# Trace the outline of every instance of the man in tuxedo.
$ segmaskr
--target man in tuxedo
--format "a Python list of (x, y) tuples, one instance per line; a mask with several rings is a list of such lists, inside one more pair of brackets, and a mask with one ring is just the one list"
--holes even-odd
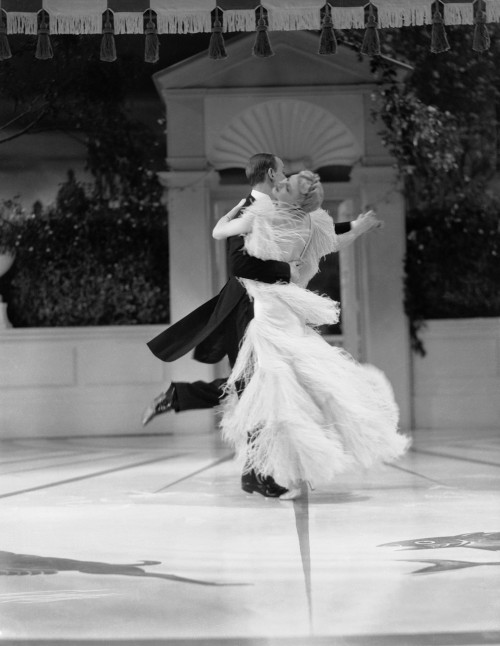
[[(219, 294), (150, 341), (148, 345), (153, 354), (164, 361), (172, 361), (194, 349), (194, 358), (204, 363), (215, 363), (227, 356), (232, 367), (236, 360), (240, 343), (248, 324), (253, 317), (253, 306), (238, 278), (247, 278), (267, 283), (290, 282), (291, 270), (289, 263), (269, 260), (263, 261), (247, 254), (244, 249), (244, 237), (234, 236), (227, 241), (227, 253), (229, 280)], [(143, 415), (143, 425), (147, 424), (157, 415), (171, 411), (179, 412), (187, 410), (211, 408), (219, 404), (226, 379), (217, 379), (211, 382), (172, 382), (167, 390), (154, 399)], [(271, 200), (273, 188), (286, 179), (282, 160), (273, 154), (259, 153), (250, 158), (245, 172), (252, 189), (241, 209), (257, 200)], [(257, 492), (267, 497), (277, 497), (286, 491), (271, 478), (251, 472), (242, 476), (242, 489), (250, 493)], [(344, 234), (355, 228), (357, 224), (348, 222), (335, 225), (336, 234)]]
[[(227, 241), (227, 260), (229, 279), (221, 293), (148, 343), (152, 352), (161, 360), (172, 361), (194, 348), (194, 358), (205, 363), (216, 363), (226, 355), (232, 368), (236, 359), (239, 346), (247, 326), (253, 316), (253, 306), (237, 277), (253, 279), (269, 283), (290, 281), (291, 272), (289, 263), (274, 261), (264, 261), (248, 255), (243, 249), (244, 241), (243, 236), (234, 236)], [(147, 423), (157, 415), (171, 410), (178, 411), (215, 407), (219, 402), (225, 380), (218, 379), (208, 383), (200, 381), (192, 383), (180, 382), (172, 383), (166, 392), (160, 394), (143, 413), (143, 425)], [(286, 179), (283, 161), (273, 154), (259, 153), (250, 158), (246, 168), (246, 176), (252, 188), (241, 209), (257, 200), (271, 200), (273, 188)], [(273, 479), (251, 472), (242, 476), (242, 488), (248, 492), (257, 492), (268, 497), (277, 497), (287, 490), (276, 484)]]

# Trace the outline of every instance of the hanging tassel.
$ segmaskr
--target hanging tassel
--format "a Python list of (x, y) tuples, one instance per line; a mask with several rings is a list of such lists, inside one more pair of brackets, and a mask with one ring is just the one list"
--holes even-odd
[(40, 19), (40, 23), (38, 29), (37, 44), (36, 46), (35, 57), (40, 60), (47, 60), (53, 58), (53, 51), (50, 40), (50, 33), (48, 20), (48, 16), (43, 12)]
[(2, 13), (0, 13), (0, 61), (6, 60), (11, 58), (12, 56), (8, 40), (6, 23), (4, 22)]
[(271, 45), (268, 33), (268, 27), (261, 8), (260, 11), (260, 15), (257, 26), (257, 34), (253, 49), (253, 56), (262, 58), (269, 57), (274, 55)]
[(333, 27), (333, 23), (329, 8), (327, 5), (322, 23), (319, 48), (318, 53), (322, 55), (329, 55), (337, 53), (337, 41)]
[(474, 20), (475, 24), (474, 32), (472, 49), (477, 52), (484, 52), (488, 50), (490, 46), (490, 37), (488, 29), (486, 25), (486, 15), (480, 5), (479, 7)]
[(114, 32), (114, 28), (110, 16), (109, 10), (106, 10), (105, 15), (105, 21), (103, 29), (103, 35), (100, 50), (100, 60), (104, 62), (113, 62), (117, 60)]
[(227, 55), (222, 34), (222, 26), (217, 9), (216, 8), (216, 13), (212, 28), (212, 32), (210, 40), (208, 54), (209, 58), (216, 60), (227, 58)]
[(369, 13), (362, 45), (361, 48), (361, 53), (372, 56), (381, 54), (380, 45), (380, 40), (378, 30), (378, 23), (371, 4), (370, 6)]
[(430, 49), (432, 53), (442, 53), (449, 50), (450, 46), (447, 39), (443, 17), (436, 5), (432, 20), (431, 45)]
[(158, 62), (159, 58), (159, 47), (160, 45), (156, 25), (150, 9), (149, 12), (148, 21), (145, 27), (145, 53), (144, 58), (145, 62), (154, 64)]

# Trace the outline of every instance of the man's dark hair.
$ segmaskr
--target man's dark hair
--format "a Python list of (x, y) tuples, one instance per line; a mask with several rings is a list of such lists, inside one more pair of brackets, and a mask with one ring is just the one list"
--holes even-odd
[(248, 162), (245, 170), (246, 176), (251, 186), (264, 182), (266, 179), (268, 170), (270, 169), (277, 170), (277, 163), (275, 154), (265, 153), (258, 153), (251, 157)]

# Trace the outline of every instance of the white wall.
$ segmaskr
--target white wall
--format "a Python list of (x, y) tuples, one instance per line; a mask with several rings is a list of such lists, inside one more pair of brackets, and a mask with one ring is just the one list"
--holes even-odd
[[(0, 438), (118, 434), (132, 434), (145, 432), (140, 422), (143, 409), (171, 379), (171, 364), (164, 363), (155, 358), (146, 346), (147, 341), (164, 329), (162, 325), (146, 326), (117, 326), (103, 327), (6, 329), (0, 330)], [(192, 412), (177, 415), (173, 413), (159, 417), (146, 427), (146, 432), (201, 432), (204, 423), (207, 431), (212, 427), (211, 420), (206, 423), (206, 413)]]
[(478, 318), (458, 320), (431, 320), (420, 335), (427, 353), (425, 357), (413, 355), (413, 382), (415, 427), (420, 428), (473, 429), (482, 428), (500, 428), (500, 318)]
[[(140, 421), (142, 410), (173, 376), (173, 364), (161, 363), (147, 350), (146, 342), (162, 330), (163, 325), (78, 328), (0, 329), (0, 438), (177, 432), (182, 433), (208, 431), (213, 428), (213, 414), (205, 411), (163, 415), (154, 420), (144, 431)], [(500, 318), (430, 321), (421, 336), (427, 351), (425, 358), (413, 355), (413, 402), (416, 428), (445, 429), (459, 429), (498, 428), (500, 417)]]

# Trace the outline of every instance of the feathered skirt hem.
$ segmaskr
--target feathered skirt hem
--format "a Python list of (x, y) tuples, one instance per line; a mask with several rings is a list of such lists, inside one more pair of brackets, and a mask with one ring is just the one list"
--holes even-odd
[(232, 445), (244, 470), (254, 469), (261, 474), (273, 476), (281, 485), (289, 487), (307, 480), (313, 487), (330, 481), (339, 473), (359, 467), (369, 467), (399, 458), (407, 449), (410, 440), (398, 432), (398, 410), (390, 384), (383, 373), (373, 366), (359, 364), (344, 350), (329, 345), (311, 326), (338, 322), (339, 305), (330, 299), (292, 284), (278, 284), (270, 285), (243, 279), (243, 284), (254, 303), (254, 317), (248, 327), (226, 387), (227, 395), (222, 406), (221, 428), (224, 439)]

